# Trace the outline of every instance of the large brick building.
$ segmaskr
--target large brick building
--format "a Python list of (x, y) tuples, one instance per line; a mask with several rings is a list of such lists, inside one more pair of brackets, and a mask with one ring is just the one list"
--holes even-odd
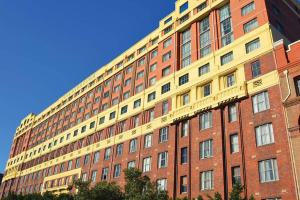
[(22, 120), (16, 131), (0, 192), (0, 197), (11, 191), (19, 193), (27, 193), (51, 191), (56, 192), (67, 192), (73, 180), (79, 177), (85, 180), (91, 180), (93, 185), (100, 180), (114, 181), (123, 186), (124, 178), (122, 170), (128, 167), (137, 167), (157, 183), (159, 188), (168, 190), (170, 197), (195, 197), (199, 195), (212, 194), (217, 191), (226, 199), (234, 183), (240, 181), (245, 187), (245, 195), (253, 194), (256, 199), (298, 199), (298, 175), (300, 171), (299, 138), (299, 94), (285, 84), (285, 68), (289, 71), (290, 83), (299, 84), (299, 53), (299, 45), (288, 45), (300, 38), (300, 24), (299, 3), (292, 0), (176, 0), (174, 11), (159, 22), (159, 27), (132, 47), (93, 74), (38, 115), (31, 114)]

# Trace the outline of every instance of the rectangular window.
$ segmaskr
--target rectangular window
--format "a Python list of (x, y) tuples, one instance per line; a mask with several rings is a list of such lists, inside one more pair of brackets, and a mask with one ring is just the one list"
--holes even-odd
[(162, 70), (162, 77), (164, 77), (170, 74), (170, 66), (166, 67), (163, 69)]
[(134, 105), (133, 108), (137, 108), (141, 106), (141, 99), (136, 100), (134, 101)]
[(255, 114), (256, 113), (260, 112), (270, 109), (269, 101), (268, 92), (263, 92), (258, 94), (257, 94), (252, 97), (253, 110)]
[(108, 168), (103, 168), (102, 171), (101, 180), (104, 181), (108, 179)]
[(271, 123), (267, 124), (266, 124), (258, 126), (255, 129), (256, 136), (256, 140), (257, 146), (261, 146), (270, 144), (274, 143), (274, 140), (273, 127)]
[(182, 102), (182, 106), (184, 106), (188, 104), (189, 104), (189, 93), (185, 93), (187, 94), (183, 94), (181, 97)]
[(300, 76), (298, 76), (294, 78), (294, 81), (296, 93), (297, 96), (300, 96)]
[(157, 67), (157, 63), (155, 63), (151, 65), (150, 68), (150, 72), (154, 72), (155, 71)]
[(189, 74), (186, 74), (180, 77), (179, 78), (179, 86), (183, 85), (184, 84), (189, 82)]
[(233, 122), (237, 120), (237, 114), (236, 105), (234, 104), (230, 105), (228, 107), (228, 118), (229, 122)]
[(126, 79), (124, 85), (127, 86), (131, 83), (131, 78), (127, 78), (129, 79)]
[(209, 63), (208, 63), (204, 65), (200, 67), (199, 67), (198, 71), (198, 75), (201, 76), (209, 72), (210, 71), (209, 67)]
[(151, 171), (151, 157), (147, 157), (143, 159), (143, 172), (147, 172)]
[(128, 91), (123, 94), (123, 99), (125, 100), (129, 98), (130, 96), (130, 91)]
[(146, 136), (145, 134), (144, 141), (144, 148), (150, 148), (152, 145), (152, 134), (147, 134)]
[(222, 56), (221, 57), (221, 65), (224, 65), (232, 61), (233, 59), (233, 52), (232, 51)]
[(185, 2), (185, 3), (181, 5), (179, 9), (180, 13), (181, 13), (188, 9), (189, 5), (188, 2)]
[(96, 152), (95, 152), (93, 160), (94, 165), (95, 164), (99, 162), (100, 152), (98, 151)]
[(87, 177), (87, 173), (83, 173), (82, 176), (82, 181), (84, 182), (88, 181)]
[(110, 113), (109, 118), (110, 120), (115, 118), (116, 112), (114, 111)]
[(224, 6), (220, 9), (220, 19), (221, 35), (221, 39), (222, 47), (227, 45), (233, 42), (233, 37), (232, 22), (230, 9), (230, 5), (228, 4)]
[(133, 124), (134, 128), (139, 126), (139, 116), (134, 116), (133, 119)]
[(127, 113), (128, 108), (127, 104), (125, 107), (124, 105), (121, 109), (121, 114), (123, 114)]
[(164, 62), (168, 61), (171, 57), (171, 51), (167, 52), (167, 53), (163, 55), (162, 60)]
[(189, 122), (188, 121), (184, 121), (185, 122), (182, 122), (181, 134), (181, 138), (182, 137), (188, 136), (189, 128)]
[(239, 152), (239, 147), (238, 134), (234, 134), (230, 136), (231, 153), (235, 153)]
[(181, 164), (189, 163), (188, 162), (188, 148), (186, 147), (182, 148), (181, 149)]
[(212, 127), (212, 112), (210, 111), (208, 112), (207, 112), (200, 114), (200, 130), (202, 130), (207, 129)]
[(162, 104), (162, 115), (166, 115), (169, 111), (169, 105), (168, 101), (164, 101)]
[(99, 120), (99, 123), (100, 125), (104, 123), (105, 121), (105, 117), (101, 117)]
[(213, 156), (213, 140), (211, 139), (209, 140), (207, 140), (200, 143), (200, 159), (204, 159), (209, 158)]
[(80, 167), (80, 158), (77, 158), (75, 162), (75, 167), (76, 169)]
[(241, 184), (241, 180), (240, 167), (238, 166), (234, 167), (232, 167), (232, 171), (231, 169), (232, 175), (232, 183), (233, 185), (237, 184)]
[(169, 47), (172, 43), (172, 38), (171, 37), (167, 39), (163, 42), (163, 48), (165, 48)]
[(190, 65), (191, 61), (191, 38), (190, 29), (184, 31), (181, 36), (182, 36), (181, 53), (181, 67), (183, 68), (189, 65)]
[(111, 148), (107, 148), (105, 149), (104, 160), (109, 160), (110, 158), (111, 152)]
[(72, 170), (72, 166), (73, 162), (71, 159), (68, 163), (68, 168), (67, 169), (68, 171)]
[(264, 160), (259, 162), (259, 168), (260, 182), (262, 183), (275, 181), (279, 180), (278, 170), (277, 161), (276, 159), (270, 159), (268, 160)]
[(234, 85), (235, 85), (235, 75), (234, 74), (230, 74), (226, 76), (226, 87), (230, 87)]
[(117, 156), (121, 156), (123, 152), (123, 143), (119, 144), (118, 144), (116, 148), (116, 154)]
[(168, 166), (168, 152), (162, 152), (158, 154), (158, 168), (164, 168)]
[(149, 122), (153, 121), (155, 118), (155, 112), (154, 108), (152, 109), (151, 109), (148, 111), (149, 115)]
[(157, 181), (157, 190), (160, 191), (166, 191), (167, 189), (167, 179), (160, 179), (158, 180)]
[(260, 39), (258, 38), (256, 39), (252, 41), (251, 41), (245, 45), (246, 51), (247, 54), (259, 48), (260, 48)]
[(168, 134), (169, 128), (168, 127), (164, 127), (160, 129), (159, 132), (159, 143), (167, 142), (168, 140)]
[(130, 141), (129, 152), (131, 153), (136, 152), (137, 148), (137, 139), (133, 139), (131, 140)]
[(87, 165), (88, 164), (90, 159), (90, 155), (88, 154), (89, 155), (85, 155), (84, 161), (84, 165)]
[(138, 60), (137, 66), (141, 66), (145, 64), (145, 58), (141, 58), (143, 59)]
[(211, 83), (209, 83), (203, 86), (202, 87), (202, 95), (203, 97), (207, 97), (207, 96), (211, 95)]
[(121, 164), (117, 164), (115, 165), (114, 166), (114, 176), (113, 174), (114, 178), (115, 178), (119, 177), (121, 174)]
[(207, 17), (200, 21), (199, 28), (201, 29), (199, 30), (200, 34), (200, 57), (203, 57), (211, 53), (211, 47), (210, 32), (210, 28), (209, 17)]
[(144, 76), (144, 71), (141, 71), (137, 73), (136, 78), (137, 79), (143, 78)]
[(149, 82), (149, 86), (151, 86), (155, 85), (156, 81), (156, 77), (151, 77), (153, 78), (150, 78)]
[(188, 182), (187, 177), (188, 176), (181, 176), (180, 179), (180, 193), (187, 193)]
[(136, 86), (135, 91), (136, 94), (142, 92), (143, 88), (143, 84), (140, 84)]
[(129, 161), (127, 165), (127, 167), (128, 169), (133, 168), (135, 168), (135, 161)]
[(86, 126), (83, 126), (81, 129), (81, 133), (84, 133), (86, 130)]
[(169, 91), (170, 91), (170, 83), (168, 83), (164, 85), (161, 87), (161, 94), (163, 94)]
[(245, 33), (247, 33), (257, 28), (258, 27), (258, 23), (257, 18), (255, 18), (251, 20), (243, 25), (244, 34)]
[(212, 190), (214, 187), (214, 180), (213, 171), (204, 171), (206, 172), (201, 172), (201, 190)]
[(157, 57), (158, 53), (158, 50), (157, 49), (152, 51), (150, 56), (151, 58), (152, 59), (156, 57)]
[(151, 92), (153, 93), (148, 94), (148, 102), (149, 102), (155, 99), (156, 97), (156, 92)]
[(260, 62), (261, 61), (257, 60), (251, 63), (252, 78), (255, 78), (261, 75), (261, 71)]
[(248, 4), (243, 7), (242, 7), (241, 11), (241, 15), (244, 16), (248, 14), (254, 10), (255, 9), (255, 5), (254, 2), (252, 2)]

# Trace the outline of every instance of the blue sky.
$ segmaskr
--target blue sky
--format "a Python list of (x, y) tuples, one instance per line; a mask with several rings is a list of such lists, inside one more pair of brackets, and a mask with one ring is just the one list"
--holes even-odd
[(174, 0), (153, 0), (149, 1), (131, 0), (104, 1), (100, 0), (60, 0), (42, 1), (34, 0), (21, 1), (1, 0), (0, 5), (0, 110), (0, 144), (1, 148), (0, 161), (0, 172), (4, 170), (15, 130), (21, 119), (31, 112), (38, 113), (48, 106), (65, 93), (89, 75), (121, 53), (156, 28), (160, 19), (170, 13), (174, 8)]

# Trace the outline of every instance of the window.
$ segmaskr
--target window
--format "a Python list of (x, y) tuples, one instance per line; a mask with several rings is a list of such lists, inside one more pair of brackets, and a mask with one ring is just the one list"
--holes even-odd
[(234, 104), (230, 105), (228, 107), (228, 116), (229, 122), (233, 122), (237, 120), (237, 114), (236, 105)]
[(121, 86), (119, 85), (118, 85), (114, 87), (113, 92), (115, 93), (120, 91), (121, 90)]
[(126, 79), (124, 85), (127, 86), (131, 83), (131, 78), (127, 78), (129, 79)]
[(153, 121), (155, 118), (155, 113), (154, 108), (150, 110), (149, 111), (149, 122)]
[(300, 76), (298, 76), (294, 78), (295, 88), (297, 97), (298, 96), (300, 96)]
[(172, 21), (172, 17), (167, 18), (164, 22), (164, 24), (166, 24)]
[(199, 12), (206, 8), (207, 6), (207, 2), (206, 1), (202, 3), (197, 7), (197, 12)]
[(170, 66), (166, 67), (163, 69), (162, 70), (162, 77), (164, 77), (170, 74)]
[(187, 94), (183, 94), (181, 98), (182, 98), (182, 106), (184, 106), (188, 104), (189, 104), (189, 93), (185, 93)]
[(247, 33), (253, 30), (258, 27), (258, 23), (257, 18), (255, 18), (251, 20), (243, 25), (244, 34), (245, 33)]
[(103, 94), (103, 98), (105, 98), (109, 97), (109, 91), (108, 91)]
[(179, 9), (180, 13), (181, 13), (188, 9), (189, 4), (187, 3), (189, 2), (185, 2), (185, 3), (181, 5)]
[(241, 11), (241, 15), (244, 16), (248, 14), (254, 10), (255, 9), (255, 5), (254, 2), (252, 2), (246, 5), (247, 6), (242, 7)]
[(136, 86), (135, 91), (136, 94), (141, 92), (143, 89), (143, 84), (140, 84)]
[(278, 170), (277, 161), (276, 159), (271, 159), (267, 160), (264, 160), (259, 162), (259, 168), (260, 182), (263, 183), (268, 182), (275, 181), (279, 180)]
[(118, 144), (116, 148), (116, 154), (117, 156), (121, 156), (123, 152), (123, 144), (121, 143), (122, 144)]
[(99, 124), (103, 124), (105, 121), (105, 117), (101, 117), (99, 120)]
[(163, 55), (162, 60), (164, 62), (168, 61), (171, 57), (171, 51), (167, 52), (167, 53)]
[(261, 61), (257, 60), (251, 63), (251, 65), (252, 77), (255, 78), (261, 75), (261, 71), (260, 62)]
[(202, 130), (207, 129), (212, 127), (212, 112), (210, 111), (208, 112), (207, 112), (200, 114), (200, 130)]
[(152, 72), (156, 70), (157, 64), (158, 63), (155, 63), (151, 65), (150, 68), (150, 72)]
[(189, 82), (189, 74), (186, 74), (180, 77), (179, 78), (179, 86), (180, 86), (188, 82)]
[(93, 160), (94, 165), (95, 164), (99, 162), (100, 152), (98, 151), (96, 152), (95, 152)]
[(230, 74), (226, 76), (226, 87), (230, 87), (234, 85), (235, 83), (235, 78), (234, 74)]
[(150, 78), (149, 82), (149, 86), (153, 86), (156, 82), (156, 77), (155, 76), (151, 78)]
[(181, 149), (181, 164), (189, 163), (188, 162), (188, 148), (186, 147), (182, 148)]
[(73, 162), (71, 159), (69, 162), (68, 160), (68, 166), (67, 170), (72, 170), (72, 166)]
[(162, 115), (166, 115), (168, 113), (169, 109), (169, 107), (168, 109), (169, 105), (168, 101), (164, 101), (162, 104)]
[(104, 160), (109, 160), (110, 158), (111, 152), (111, 148), (107, 148), (105, 149)]
[(103, 181), (107, 180), (108, 176), (108, 168), (103, 168), (102, 171), (101, 180)]
[(210, 28), (209, 17), (207, 17), (200, 21), (199, 28), (201, 29), (199, 30), (200, 34), (200, 57), (203, 57), (211, 53), (211, 49), (210, 32)]
[(156, 58), (158, 54), (158, 50), (156, 49), (152, 51), (151, 54), (151, 59), (155, 58), (155, 56)]
[(143, 159), (143, 172), (147, 172), (151, 171), (151, 157), (147, 157)]
[(135, 161), (129, 161), (127, 165), (127, 167), (128, 169), (133, 168), (135, 168)]
[(137, 148), (137, 139), (133, 139), (131, 140), (130, 141), (129, 152), (131, 153), (136, 152)]
[(183, 123), (182, 121), (181, 137), (183, 137), (188, 136), (189, 128), (189, 122), (188, 121), (184, 121)]
[(152, 145), (152, 134), (147, 134), (146, 136), (145, 134), (144, 141), (144, 148), (150, 148)]
[(135, 108), (140, 107), (141, 103), (141, 99), (136, 100), (134, 101), (134, 105), (133, 108)]
[(167, 189), (167, 179), (160, 179), (158, 180), (157, 181), (157, 190), (160, 191), (166, 191)]
[(159, 132), (159, 142), (161, 143), (169, 141), (168, 140), (168, 129), (169, 131), (168, 127), (164, 127), (160, 129)]
[(90, 127), (89, 128), (91, 129), (95, 127), (95, 121), (94, 121), (90, 123)]
[(267, 124), (261, 125), (255, 128), (256, 138), (256, 140), (257, 146), (261, 146), (274, 143), (274, 140), (273, 127), (271, 123)]
[(127, 113), (128, 106), (126, 105), (127, 106), (123, 106), (121, 109), (121, 114), (123, 114)]
[(260, 39), (258, 38), (256, 39), (252, 41), (251, 41), (245, 45), (246, 51), (247, 54), (259, 48), (260, 46)]
[(163, 30), (164, 34), (165, 35), (171, 31), (172, 29), (172, 25), (169, 26)]
[(149, 102), (155, 99), (156, 97), (156, 92), (151, 92), (153, 93), (148, 94), (148, 102)]
[(230, 52), (222, 56), (221, 57), (221, 65), (224, 65), (232, 61), (233, 59), (233, 52)]
[(170, 91), (170, 83), (168, 83), (164, 85), (161, 87), (161, 94), (163, 94), (169, 91)]
[(128, 91), (124, 93), (123, 96), (124, 100), (128, 99), (130, 96), (130, 91)]
[(120, 72), (119, 74), (116, 75), (115, 80), (120, 80), (122, 76)]
[(112, 101), (112, 105), (114, 105), (118, 104), (119, 100), (118, 97), (114, 98)]
[(211, 83), (207, 84), (203, 86), (202, 87), (202, 95), (203, 97), (207, 97), (207, 96), (211, 95)]
[(91, 178), (92, 182), (96, 182), (97, 175), (97, 171), (92, 171), (92, 173)]
[(210, 71), (209, 67), (209, 63), (208, 63), (204, 65), (200, 67), (199, 67), (198, 71), (198, 75), (201, 76), (209, 72)]
[(81, 129), (81, 133), (84, 133), (86, 130), (86, 126), (83, 126)]
[(232, 183), (233, 185), (238, 184), (242, 183), (241, 182), (241, 180), (240, 167), (238, 166), (234, 167), (233, 166), (231, 171), (232, 173)]
[(109, 118), (110, 120), (115, 118), (115, 116), (116, 112), (114, 110), (112, 113), (111, 111)]
[(181, 176), (180, 179), (180, 193), (186, 193), (187, 191), (188, 184), (187, 181), (188, 183), (187, 176)]
[(134, 128), (138, 126), (139, 126), (139, 116), (134, 116), (133, 119), (133, 126)]
[(80, 167), (80, 158), (77, 158), (75, 162), (75, 167), (76, 169)]
[(139, 79), (144, 77), (144, 71), (141, 71), (137, 73), (136, 79)]
[(222, 46), (225, 46), (233, 42), (233, 35), (232, 24), (230, 8), (229, 4), (228, 4), (224, 6), (220, 9), (220, 20), (221, 34), (221, 38)]
[(181, 53), (181, 67), (183, 68), (189, 65), (190, 65), (191, 61), (191, 38), (190, 29), (184, 31), (181, 36), (182, 36)]
[(201, 190), (212, 190), (214, 187), (214, 180), (213, 171), (204, 171), (206, 172), (201, 172)]
[(87, 173), (83, 173), (82, 176), (82, 181), (85, 182), (87, 181)]
[(90, 159), (90, 155), (88, 154), (89, 155), (85, 155), (84, 162), (83, 164), (86, 165), (88, 164)]
[(158, 168), (163, 168), (167, 167), (168, 163), (168, 152), (162, 152), (158, 154)]
[(230, 136), (231, 153), (235, 153), (239, 152), (239, 147), (238, 134), (234, 134)]
[(269, 101), (268, 92), (263, 92), (258, 94), (257, 94), (252, 97), (252, 101), (254, 113), (256, 113), (261, 112), (265, 110), (270, 109)]
[(169, 38), (163, 42), (163, 48), (165, 48), (169, 47), (172, 43), (172, 38)]
[(114, 178), (115, 178), (119, 177), (121, 174), (121, 164), (117, 164), (115, 165), (114, 166), (114, 176), (113, 174)]
[(200, 143), (200, 159), (204, 159), (209, 158), (213, 156), (213, 140), (211, 139), (209, 140), (207, 140)]
[(138, 60), (137, 66), (141, 66), (145, 64), (145, 58), (141, 58), (143, 59)]

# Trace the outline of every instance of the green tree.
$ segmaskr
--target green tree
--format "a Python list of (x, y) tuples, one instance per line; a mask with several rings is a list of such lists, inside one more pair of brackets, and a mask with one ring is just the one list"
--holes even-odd
[(222, 200), (222, 197), (220, 193), (218, 192), (217, 191), (214, 195), (214, 197), (212, 197), (209, 195), (206, 196), (210, 199), (208, 200)]
[(108, 200), (123, 200), (124, 198), (124, 196), (119, 186), (114, 183), (100, 182), (95, 187), (91, 189), (90, 194), (90, 198), (93, 200), (103, 199)]

